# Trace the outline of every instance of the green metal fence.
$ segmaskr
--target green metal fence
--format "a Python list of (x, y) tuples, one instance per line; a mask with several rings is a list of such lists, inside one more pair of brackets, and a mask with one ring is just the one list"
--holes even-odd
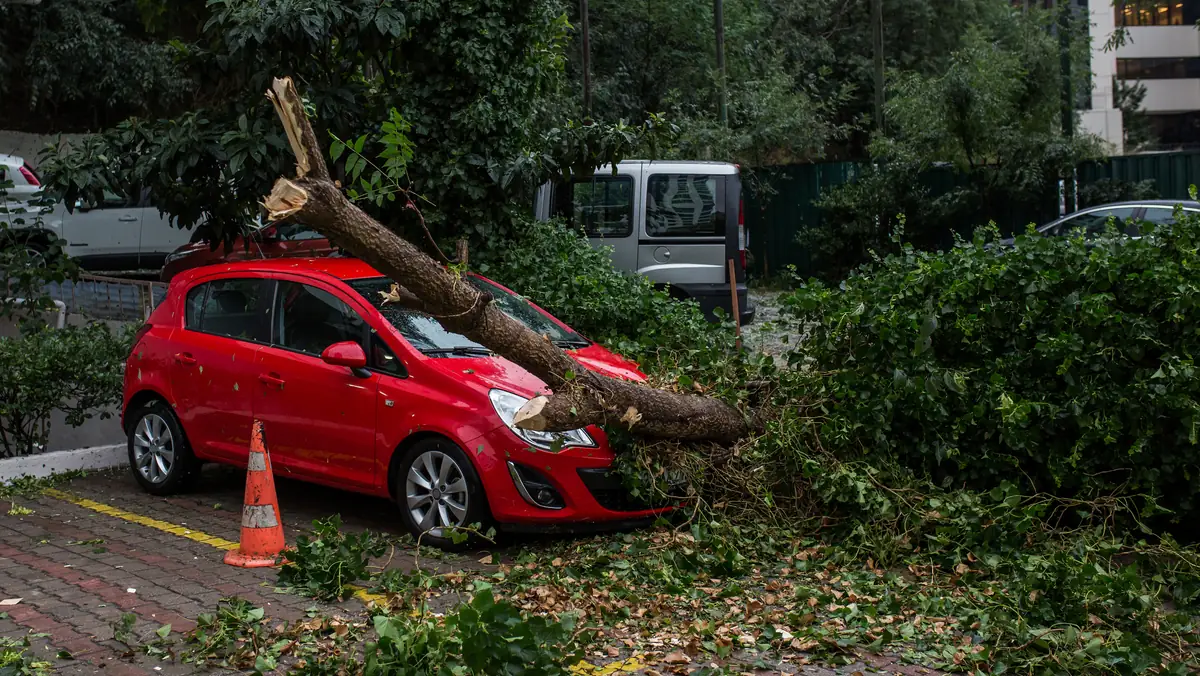
[[(812, 252), (803, 240), (803, 230), (820, 225), (823, 213), (815, 204), (825, 192), (855, 179), (864, 165), (855, 161), (761, 168), (750, 183), (770, 185), (770, 191), (758, 191), (751, 188), (746, 191), (746, 225), (750, 240), (750, 249), (754, 259), (752, 270), (760, 275), (782, 272), (790, 264), (805, 276), (813, 272)], [(1178, 152), (1161, 154), (1115, 157), (1082, 165), (1078, 169), (1079, 184), (1083, 186), (1103, 178), (1133, 182), (1153, 179), (1161, 196), (1168, 199), (1187, 199), (1189, 185), (1200, 184), (1200, 152)], [(980, 223), (964, 223), (964, 233), (977, 225), (993, 220), (1006, 232), (1017, 231), (1029, 223), (1044, 223), (1058, 215), (1058, 182), (1052, 182), (1027, 205), (1002, 205), (977, 218)], [(938, 169), (921, 178), (934, 197), (953, 189), (960, 181), (952, 170)], [(947, 233), (948, 243), (953, 233)]]
[(1167, 153), (1113, 157), (1101, 162), (1087, 163), (1079, 167), (1078, 174), (1081, 186), (1105, 178), (1134, 182), (1153, 179), (1162, 199), (1188, 199), (1189, 185), (1200, 184), (1200, 152), (1174, 152)]

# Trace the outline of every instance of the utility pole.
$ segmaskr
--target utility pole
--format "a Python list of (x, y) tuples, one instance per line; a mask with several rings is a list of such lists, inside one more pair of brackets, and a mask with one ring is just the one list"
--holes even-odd
[(716, 61), (720, 80), (719, 89), (719, 118), (722, 126), (727, 126), (728, 122), (727, 82), (725, 60), (724, 41), (723, 0), (714, 0), (714, 23), (716, 46)]
[(585, 119), (591, 117), (591, 89), (590, 66), (590, 35), (588, 11), (588, 0), (580, 0), (580, 8), (582, 43), (583, 98), (584, 115)]
[[(1074, 100), (1071, 55), (1071, 36), (1072, 0), (1059, 0), (1059, 12), (1057, 28), (1059, 36), (1060, 58), (1062, 89), (1062, 102), (1061, 121), (1063, 137), (1070, 139), (1074, 136)], [(1075, 172), (1073, 167), (1070, 180), (1064, 180), (1063, 195), (1064, 207), (1067, 213), (1075, 211)]]
[(885, 75), (883, 45), (883, 29), (882, 0), (870, 0), (870, 18), (873, 48), (874, 68), (875, 103), (875, 122), (877, 130), (882, 130), (884, 121), (885, 83)]

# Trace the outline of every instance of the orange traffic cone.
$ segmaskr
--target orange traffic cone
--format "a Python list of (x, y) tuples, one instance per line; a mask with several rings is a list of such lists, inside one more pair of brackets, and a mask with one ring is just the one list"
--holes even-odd
[(278, 556), (286, 546), (274, 485), (269, 456), (263, 440), (263, 423), (255, 419), (253, 424), (239, 549), (227, 552), (224, 563), (241, 567), (267, 567), (275, 565)]

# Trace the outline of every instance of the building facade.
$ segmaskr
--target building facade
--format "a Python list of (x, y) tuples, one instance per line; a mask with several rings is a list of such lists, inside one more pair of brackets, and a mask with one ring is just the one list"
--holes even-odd
[[(1197, 26), (1200, 16), (1200, 0), (1127, 0), (1115, 8), (1113, 27), (1122, 26), (1126, 32), (1125, 43), (1112, 52), (1115, 57), (1116, 78), (1127, 83), (1138, 83), (1146, 88), (1142, 106), (1158, 141), (1155, 148), (1164, 150), (1200, 147), (1200, 31)], [(1100, 5), (1103, 0), (1093, 0), (1092, 5)], [(1097, 13), (1093, 9), (1093, 23)]]

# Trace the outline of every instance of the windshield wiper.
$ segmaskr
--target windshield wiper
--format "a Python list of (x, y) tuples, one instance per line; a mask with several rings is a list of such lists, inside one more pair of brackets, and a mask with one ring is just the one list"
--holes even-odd
[(469, 356), (492, 356), (493, 352), (487, 348), (476, 346), (458, 346), (454, 347), (425, 349), (421, 351), (428, 356), (448, 355)]
[(590, 346), (591, 343), (582, 339), (562, 339), (553, 341), (554, 345), (561, 348), (570, 349), (584, 348)]

